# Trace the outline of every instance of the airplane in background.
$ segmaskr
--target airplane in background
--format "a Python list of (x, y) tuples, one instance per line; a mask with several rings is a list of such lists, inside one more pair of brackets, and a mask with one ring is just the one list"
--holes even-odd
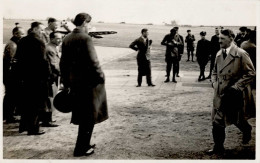
[[(56, 31), (66, 35), (67, 34), (69, 34), (75, 27), (75, 25), (71, 22), (65, 21), (67, 20), (63, 20), (62, 19), (60, 28), (56, 29), (58, 30)], [(96, 28), (94, 27), (90, 27), (89, 30), (88, 34), (92, 37), (97, 38), (104, 38), (100, 35), (104, 35), (115, 34), (118, 32), (114, 31), (96, 31)]]

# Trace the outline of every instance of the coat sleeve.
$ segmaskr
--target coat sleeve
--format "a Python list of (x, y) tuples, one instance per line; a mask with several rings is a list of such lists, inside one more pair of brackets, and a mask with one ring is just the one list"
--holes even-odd
[(161, 43), (161, 45), (163, 45), (167, 46), (168, 45), (167, 42), (167, 34), (163, 39)]
[(55, 52), (51, 51), (52, 50), (47, 50), (46, 53), (48, 60), (49, 61), (52, 72), (52, 73), (56, 73), (54, 74), (59, 75), (60, 73), (59, 63), (57, 63), (58, 61), (56, 60), (56, 56)]
[(236, 88), (234, 89), (240, 89), (238, 90), (243, 91), (248, 85), (254, 81), (256, 75), (254, 67), (251, 60), (250, 60), (249, 56), (246, 52), (242, 52), (241, 59), (241, 66), (243, 67), (241, 67), (243, 75), (242, 76), (232, 87)]
[(129, 45), (129, 49), (130, 48), (136, 51), (138, 50), (137, 44), (138, 40), (137, 39)]
[(61, 77), (60, 81), (63, 85), (66, 88), (70, 87), (69, 83), (70, 67), (71, 69), (72, 60), (71, 56), (68, 54), (70, 54), (67, 49), (67, 47), (64, 42), (62, 45), (62, 53), (60, 61), (60, 69)]

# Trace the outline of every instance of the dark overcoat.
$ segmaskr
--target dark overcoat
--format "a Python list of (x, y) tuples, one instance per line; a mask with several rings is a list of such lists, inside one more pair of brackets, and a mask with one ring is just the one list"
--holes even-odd
[[(248, 100), (248, 92), (248, 88), (255, 78), (255, 70), (253, 65), (250, 59), (248, 54), (242, 49), (238, 48), (236, 45), (232, 44), (230, 51), (225, 60), (224, 59), (221, 50), (217, 53), (215, 65), (213, 71), (213, 76), (212, 80), (214, 89), (214, 94), (212, 114), (212, 121), (217, 124), (225, 126), (232, 124), (237, 124), (243, 118), (250, 118), (250, 114), (255, 112), (249, 109), (253, 109), (244, 104), (249, 104), (244, 100)], [(243, 94), (242, 99), (237, 99), (234, 103), (234, 100), (230, 100), (231, 105), (236, 105), (236, 103), (241, 103), (242, 106), (235, 110), (229, 105), (223, 104), (223, 100), (225, 95), (226, 90), (231, 87), (235, 88)]]
[(64, 85), (65, 88), (70, 88), (73, 99), (73, 103), (71, 123), (75, 124), (84, 123), (99, 123), (107, 119), (108, 119), (107, 100), (106, 96), (106, 92), (104, 84), (105, 79), (104, 74), (99, 63), (97, 56), (91, 37), (82, 30), (75, 28), (72, 33), (68, 34), (64, 39), (62, 45), (62, 53), (60, 63), (61, 81)]
[(144, 76), (145, 75), (151, 74), (150, 54), (150, 50), (151, 40), (148, 39), (148, 37), (146, 43), (142, 37), (137, 38), (135, 41), (131, 43), (129, 47), (134, 50), (137, 51), (138, 51), (137, 56), (138, 71), (140, 75)]
[(196, 54), (197, 60), (199, 64), (200, 65), (204, 66), (208, 63), (210, 52), (211, 54), (211, 45), (210, 41), (209, 41), (206, 39), (202, 40), (204, 39), (202, 39), (198, 41), (196, 50)]

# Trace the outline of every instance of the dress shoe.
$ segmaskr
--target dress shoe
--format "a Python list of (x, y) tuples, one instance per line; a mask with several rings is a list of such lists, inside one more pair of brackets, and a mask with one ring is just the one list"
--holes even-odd
[(137, 85), (136, 87), (141, 87), (141, 85)]
[(86, 152), (80, 153), (74, 152), (74, 157), (77, 157), (88, 156), (94, 153), (94, 149), (93, 148), (89, 148)]
[(204, 79), (211, 79), (211, 76), (209, 76)]
[(191, 60), (186, 60), (186, 62), (189, 62)]
[(164, 82), (166, 83), (170, 81), (168, 77)]
[(214, 154), (219, 155), (223, 155), (225, 151), (224, 147), (223, 149), (217, 149), (219, 150), (213, 149), (211, 149), (207, 151), (206, 152), (207, 155), (213, 155)]
[(147, 85), (151, 87), (153, 87), (157, 85), (151, 84)]
[(38, 132), (28, 132), (27, 136), (28, 135), (41, 135), (46, 133), (44, 131), (40, 131)]
[(174, 79), (173, 78), (172, 82), (176, 83), (178, 82)]
[(180, 77), (178, 73), (176, 76), (176, 77)]
[(48, 123), (42, 123), (42, 125), (40, 126), (45, 127), (58, 127), (59, 125)]

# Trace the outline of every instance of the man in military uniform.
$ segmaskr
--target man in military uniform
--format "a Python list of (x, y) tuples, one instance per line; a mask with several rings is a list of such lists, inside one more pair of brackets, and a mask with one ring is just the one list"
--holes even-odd
[(244, 99), (247, 99), (244, 94), (244, 90), (254, 81), (256, 73), (253, 65), (251, 61), (247, 52), (237, 46), (233, 42), (235, 34), (229, 29), (226, 29), (221, 32), (219, 43), (220, 41), (221, 50), (217, 53), (216, 60), (214, 68), (213, 73), (212, 85), (214, 89), (214, 94), (212, 114), (212, 123), (213, 127), (212, 131), (214, 143), (214, 148), (206, 152), (209, 154), (223, 154), (225, 149), (224, 147), (225, 135), (225, 128), (230, 125), (233, 124), (237, 126), (243, 134), (243, 139), (242, 143), (247, 144), (251, 139), (251, 133), (252, 127), (246, 120), (251, 117), (246, 114), (250, 108), (244, 106)]
[(188, 35), (186, 37), (185, 41), (187, 44), (187, 53), (188, 57), (187, 62), (190, 61), (190, 54), (192, 58), (192, 62), (194, 62), (193, 58), (194, 56), (193, 51), (194, 53), (194, 43), (195, 39), (194, 35), (191, 34), (191, 30), (187, 30)]
[(4, 50), (3, 63), (3, 83), (5, 87), (5, 94), (3, 102), (3, 117), (5, 121), (6, 119), (6, 123), (13, 123), (18, 121), (14, 118), (14, 112), (18, 105), (18, 99), (17, 92), (19, 88), (18, 87), (19, 84), (15, 72), (15, 66), (16, 62), (15, 57), (16, 52), (18, 43), (24, 35), (25, 33), (22, 27), (17, 26), (12, 30), (13, 35), (12, 37), (6, 45)]
[(42, 38), (45, 44), (49, 43), (50, 41), (50, 33), (51, 33), (57, 30), (59, 27), (58, 21), (54, 18), (49, 18), (48, 21), (48, 27), (47, 27), (44, 29), (43, 38)]
[(165, 82), (169, 82), (170, 80), (170, 76), (171, 68), (173, 68), (173, 73), (172, 82), (177, 83), (177, 82), (175, 79), (176, 74), (177, 74), (179, 58), (179, 52), (178, 45), (182, 44), (180, 38), (178, 34), (177, 36), (176, 28), (174, 28), (170, 30), (170, 34), (167, 34), (164, 38), (161, 43), (161, 45), (165, 45), (166, 46), (165, 61), (167, 63), (166, 70), (166, 78)]
[(216, 35), (212, 36), (211, 41), (211, 50), (210, 65), (210, 71), (209, 76), (205, 79), (211, 79), (212, 72), (215, 62), (216, 55), (219, 50), (220, 50), (219, 37), (219, 29), (217, 28), (215, 28), (215, 34)]
[(176, 39), (178, 43), (178, 60), (177, 64), (176, 77), (180, 77), (179, 75), (180, 67), (180, 63), (182, 56), (182, 55), (184, 51), (184, 41), (183, 36), (182, 36), (179, 34), (178, 33), (179, 27), (174, 27), (174, 28), (176, 31)]
[(152, 40), (149, 40), (148, 37), (148, 29), (142, 29), (141, 32), (142, 36), (140, 37), (130, 44), (130, 48), (136, 51), (138, 51), (137, 57), (138, 71), (138, 77), (137, 81), (138, 83), (137, 87), (141, 87), (142, 81), (142, 76), (146, 76), (146, 78), (148, 86), (154, 87), (155, 86), (152, 82), (151, 71), (151, 65), (150, 58), (151, 60), (150, 51)]

